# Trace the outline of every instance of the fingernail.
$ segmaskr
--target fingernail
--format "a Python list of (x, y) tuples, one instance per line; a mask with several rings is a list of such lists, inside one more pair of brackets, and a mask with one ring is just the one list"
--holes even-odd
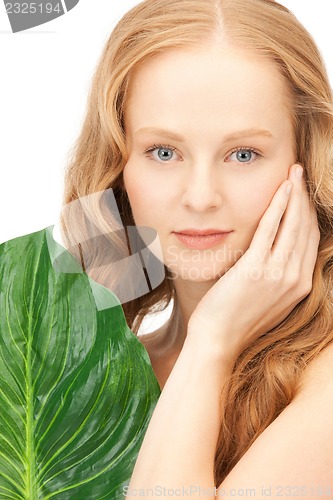
[(296, 170), (296, 175), (298, 179), (301, 179), (303, 174), (303, 168), (300, 166), (298, 166)]

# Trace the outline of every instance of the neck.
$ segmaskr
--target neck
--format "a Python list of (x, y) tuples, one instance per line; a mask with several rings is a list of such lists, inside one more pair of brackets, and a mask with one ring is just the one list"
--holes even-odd
[(173, 318), (167, 327), (167, 337), (173, 347), (177, 349), (181, 350), (187, 335), (188, 323), (195, 309), (202, 298), (217, 281), (217, 279), (212, 281), (198, 282), (198, 283), (188, 280), (178, 278), (173, 281), (175, 287), (177, 299), (175, 303), (175, 309)]

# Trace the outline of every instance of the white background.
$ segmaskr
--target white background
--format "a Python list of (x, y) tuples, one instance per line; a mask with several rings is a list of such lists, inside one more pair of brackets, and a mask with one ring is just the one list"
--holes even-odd
[[(48, 23), (26, 31), (13, 34), (2, 2), (0, 2), (0, 54), (1, 66), (0, 89), (0, 222), (0, 243), (21, 235), (37, 231), (56, 222), (62, 204), (63, 171), (69, 149), (79, 132), (85, 109), (88, 88), (101, 51), (113, 27), (124, 13), (139, 2), (135, 0), (80, 0), (79, 4), (68, 13)], [(325, 59), (331, 82), (333, 82), (332, 20), (333, 0), (306, 1), (302, 0), (281, 0), (282, 4), (289, 8), (310, 32), (316, 41)]]

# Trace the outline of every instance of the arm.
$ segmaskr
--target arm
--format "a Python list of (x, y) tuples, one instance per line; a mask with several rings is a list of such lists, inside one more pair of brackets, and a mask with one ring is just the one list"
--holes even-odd
[(182, 350), (162, 392), (152, 417), (139, 454), (129, 487), (127, 498), (135, 498), (131, 494), (131, 490), (154, 488), (158, 486), (166, 489), (187, 488), (193, 497), (197, 496), (193, 488), (211, 489), (212, 495), (204, 498), (214, 498), (214, 479), (213, 474), (215, 450), (221, 423), (221, 408), (220, 395), (222, 387), (232, 370), (232, 366), (209, 348), (209, 344), (202, 335), (203, 343), (188, 335)]

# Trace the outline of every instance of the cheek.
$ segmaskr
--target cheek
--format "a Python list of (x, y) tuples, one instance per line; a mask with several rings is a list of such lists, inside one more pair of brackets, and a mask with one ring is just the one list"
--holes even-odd
[(166, 224), (166, 215), (168, 212), (165, 207), (165, 200), (160, 185), (151, 175), (145, 174), (143, 168), (138, 176), (139, 164), (126, 163), (123, 173), (124, 185), (128, 196), (135, 224), (139, 232), (142, 239), (153, 254), (163, 263), (163, 255), (161, 243), (159, 237), (160, 230), (164, 228)]
[(123, 174), (124, 184), (131, 207), (136, 224), (140, 221), (137, 220), (141, 217), (141, 213), (144, 212), (145, 206), (149, 197), (149, 193), (151, 192), (151, 188), (149, 185), (149, 181), (139, 174), (139, 168), (137, 165), (135, 166), (130, 163), (127, 163), (124, 168)]
[(147, 172), (136, 163), (132, 163), (128, 162), (125, 167), (123, 173), (124, 184), (129, 200), (136, 225), (145, 225), (155, 227), (163, 217), (167, 212), (166, 207), (170, 206), (170, 187), (158, 179), (148, 171)]
[(262, 217), (269, 206), (280, 184), (285, 180), (286, 176), (281, 175), (281, 173), (276, 173), (278, 174), (262, 177), (246, 184), (239, 186), (238, 194), (237, 195), (238, 203), (236, 207), (236, 217), (246, 230), (247, 235), (252, 237), (254, 234)]

